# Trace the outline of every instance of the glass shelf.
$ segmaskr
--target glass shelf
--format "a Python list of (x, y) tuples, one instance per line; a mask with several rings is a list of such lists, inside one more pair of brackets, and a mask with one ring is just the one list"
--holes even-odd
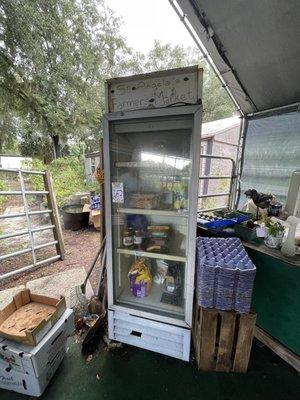
[(146, 209), (126, 208), (117, 208), (118, 213), (129, 214), (151, 215), (156, 216), (162, 216), (181, 217), (186, 218), (188, 217), (188, 213), (184, 211), (175, 211), (177, 210), (172, 211), (166, 210)]
[(173, 261), (186, 262), (186, 257), (182, 256), (170, 255), (171, 254), (158, 253), (143, 251), (132, 249), (118, 248), (117, 251), (118, 254), (122, 254), (133, 255), (139, 257), (144, 257), (158, 259)]
[(172, 166), (165, 163), (158, 163), (146, 161), (131, 161), (129, 162), (115, 162), (115, 167), (118, 168), (133, 168), (147, 170), (153, 172), (157, 174), (161, 174), (165, 175), (168, 174), (171, 176), (175, 177), (177, 176), (189, 178), (189, 172), (180, 170)]

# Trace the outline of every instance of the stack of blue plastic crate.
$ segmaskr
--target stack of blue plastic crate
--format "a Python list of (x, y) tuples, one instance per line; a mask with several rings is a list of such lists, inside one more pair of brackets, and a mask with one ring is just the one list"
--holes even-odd
[(208, 238), (198, 237), (197, 242), (196, 288), (196, 293), (199, 305), (206, 308), (215, 308), (223, 310), (234, 310), (241, 313), (246, 313), (250, 311), (252, 294), (256, 268), (248, 256), (239, 238)]

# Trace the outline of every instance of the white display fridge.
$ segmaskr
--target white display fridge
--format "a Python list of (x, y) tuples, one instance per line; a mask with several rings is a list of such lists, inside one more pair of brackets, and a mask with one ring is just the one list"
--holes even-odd
[(201, 105), (182, 105), (169, 107), (108, 113), (104, 117), (105, 210), (106, 216), (108, 291), (108, 322), (109, 338), (118, 341), (189, 361), (194, 285), (196, 228), (199, 176), (201, 123), (202, 109)]

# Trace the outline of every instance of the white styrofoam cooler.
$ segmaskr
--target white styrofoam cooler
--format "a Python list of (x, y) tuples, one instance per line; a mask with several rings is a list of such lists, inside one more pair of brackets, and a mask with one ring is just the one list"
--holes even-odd
[(109, 338), (120, 342), (139, 347), (173, 357), (187, 361), (189, 361), (190, 349), (191, 333), (189, 329), (171, 325), (131, 315), (129, 313), (110, 310), (108, 312), (109, 325)]
[(74, 315), (72, 309), (67, 309), (54, 326), (35, 347), (11, 341), (7, 339), (0, 339), (0, 368), (5, 369), (9, 368), (16, 372), (37, 377), (41, 376), (47, 367), (52, 361), (61, 348), (65, 348), (67, 338), (74, 333)]
[(14, 370), (15, 369), (3, 368), (3, 365), (0, 366), (0, 388), (1, 388), (13, 391), (32, 396), (40, 396), (44, 391), (63, 359), (66, 351), (65, 346), (58, 351), (58, 352), (51, 361), (47, 363), (47, 365), (42, 374), (38, 377)]

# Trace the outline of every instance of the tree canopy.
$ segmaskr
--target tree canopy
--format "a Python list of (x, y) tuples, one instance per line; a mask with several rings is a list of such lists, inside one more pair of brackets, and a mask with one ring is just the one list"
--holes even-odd
[(203, 90), (203, 121), (206, 122), (227, 117), (232, 115), (234, 111), (234, 106), (227, 93), (222, 87), (218, 79), (211, 68), (204, 61), (199, 50), (195, 48), (179, 46), (173, 46), (169, 44), (163, 44), (156, 40), (153, 48), (144, 58), (142, 55), (143, 63), (143, 70), (148, 72), (152, 71), (175, 68), (188, 66), (191, 65), (198, 65), (204, 69)]
[[(17, 142), (22, 154), (40, 157), (46, 161), (59, 156), (68, 151), (70, 144), (81, 145), (89, 150), (95, 149), (101, 130), (101, 121), (104, 110), (104, 82), (108, 77), (132, 74), (195, 64), (204, 64), (197, 49), (174, 46), (156, 41), (152, 50), (147, 54), (139, 54), (129, 48), (120, 33), (120, 19), (108, 8), (103, 0), (2, 0), (0, 6), (0, 152), (14, 148)], [(233, 110), (229, 99), (211, 70), (205, 67), (204, 90), (203, 96), (205, 121), (230, 116)]]
[(64, 143), (69, 136), (88, 137), (99, 127), (103, 103), (103, 81), (113, 71), (118, 72), (124, 56), (129, 51), (123, 39), (118, 33), (119, 21), (102, 1), (86, 0), (79, 2), (75, 0), (46, 0), (16, 1), (3, 0), (1, 4), (0, 23), (2, 45), (0, 46), (2, 95), (9, 98), (22, 117), (21, 132), (21, 141), (27, 142), (33, 132), (37, 135), (53, 141), (56, 156), (60, 155), (60, 144)]

